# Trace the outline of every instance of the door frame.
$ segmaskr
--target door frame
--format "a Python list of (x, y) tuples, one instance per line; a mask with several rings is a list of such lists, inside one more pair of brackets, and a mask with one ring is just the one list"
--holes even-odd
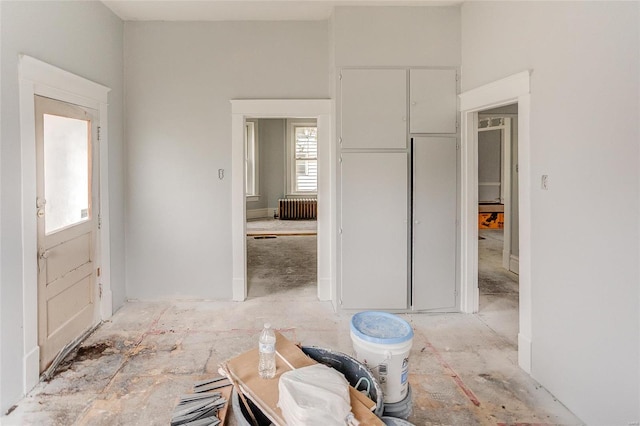
[(231, 198), (232, 276), (232, 298), (236, 301), (244, 301), (247, 296), (246, 251), (246, 212), (244, 162), (244, 129), (246, 118), (317, 118), (318, 134), (318, 215), (317, 250), (318, 255), (317, 274), (317, 295), (320, 300), (331, 300), (335, 309), (337, 308), (335, 263), (336, 243), (335, 191), (336, 149), (333, 140), (332, 120), (333, 102), (329, 99), (283, 99), (263, 100), (250, 99), (246, 100), (231, 100), (232, 117), (231, 124), (232, 129)]
[(518, 348), (518, 365), (527, 372), (531, 374), (532, 332), (531, 256), (531, 181), (530, 138), (530, 71), (527, 70), (465, 92), (460, 95), (460, 108), (462, 121), (461, 130), (461, 260), (460, 264), (461, 290), (460, 308), (463, 313), (477, 313), (479, 306), (478, 269), (478, 181), (477, 133), (478, 111), (514, 103), (518, 103), (518, 154), (519, 176), (519, 321)]
[(98, 305), (100, 319), (104, 320), (112, 315), (112, 298), (110, 273), (108, 143), (108, 127), (107, 104), (109, 88), (29, 56), (19, 54), (19, 99), (21, 154), (22, 228), (23, 302), (24, 342), (23, 365), (23, 390), (25, 394), (39, 382), (38, 305), (37, 225), (35, 204), (36, 196), (36, 145), (34, 95), (39, 95), (97, 110), (99, 114), (98, 125), (100, 129), (99, 133), (100, 225), (98, 230), (96, 263), (101, 269), (99, 280), (102, 296)]

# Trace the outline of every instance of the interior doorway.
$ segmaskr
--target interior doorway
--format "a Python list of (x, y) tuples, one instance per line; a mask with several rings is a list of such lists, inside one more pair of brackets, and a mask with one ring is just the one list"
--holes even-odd
[(333, 139), (332, 122), (332, 101), (327, 99), (308, 99), (306, 100), (232, 100), (232, 219), (231, 223), (232, 243), (233, 281), (232, 292), (233, 300), (242, 301), (247, 298), (246, 249), (246, 229), (245, 162), (245, 143), (246, 121), (255, 118), (313, 118), (317, 120), (318, 153), (317, 226), (317, 290), (316, 297), (321, 300), (330, 300), (337, 310), (336, 283), (336, 263), (335, 259), (336, 241), (335, 193), (336, 147), (331, 143)]
[(317, 120), (313, 118), (252, 118), (245, 121), (245, 174), (246, 220), (247, 297), (285, 297), (315, 296), (317, 292), (317, 249), (318, 135)]
[(518, 149), (517, 120), (518, 104), (511, 104), (505, 106), (479, 111), (477, 123), (478, 181), (478, 265), (479, 317), (491, 328), (513, 344), (517, 344), (519, 308), (518, 263), (518, 166), (517, 157)]
[(517, 336), (518, 350), (518, 365), (527, 372), (531, 374), (532, 336), (531, 252), (531, 180), (530, 157), (530, 137), (529, 133), (531, 97), (530, 90), (530, 72), (526, 70), (510, 76), (464, 92), (460, 96), (460, 106), (462, 123), (461, 146), (460, 231), (460, 280), (461, 284), (460, 305), (462, 312), (471, 313), (479, 312), (480, 292), (478, 286), (478, 159), (478, 112), (514, 103), (518, 105), (518, 212), (519, 238), (518, 249), (518, 332)]

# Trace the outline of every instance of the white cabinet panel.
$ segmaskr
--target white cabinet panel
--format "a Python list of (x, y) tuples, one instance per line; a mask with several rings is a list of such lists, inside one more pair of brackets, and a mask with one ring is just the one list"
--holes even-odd
[(341, 128), (342, 148), (367, 148), (371, 149), (390, 148), (403, 149), (407, 148), (406, 75), (406, 70), (384, 69), (348, 69), (342, 70), (341, 89)]
[(408, 300), (408, 153), (343, 153), (341, 168), (341, 289), (342, 307), (349, 309), (406, 309)]
[(457, 160), (456, 139), (451, 137), (414, 137), (413, 144), (413, 276), (412, 286), (414, 310), (442, 309), (455, 307), (456, 263)]
[(456, 133), (457, 106), (456, 71), (451, 69), (442, 70), (422, 69), (410, 69), (410, 133)]

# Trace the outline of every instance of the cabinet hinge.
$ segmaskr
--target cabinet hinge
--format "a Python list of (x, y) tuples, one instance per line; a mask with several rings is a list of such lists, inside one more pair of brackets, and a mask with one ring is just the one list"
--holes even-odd
[(343, 76), (342, 73), (339, 73), (339, 80), (342, 80)]
[(99, 295), (100, 300), (102, 297), (103, 292), (102, 283), (99, 283), (98, 285)]
[(98, 215), (98, 224), (97, 226), (100, 231), (102, 224), (102, 220), (101, 215)]
[(340, 156), (339, 159), (339, 163), (342, 164), (343, 160), (342, 156)]
[(339, 228), (339, 234), (342, 235), (343, 233), (343, 229), (341, 228)]
[(342, 137), (339, 137), (339, 144), (342, 145), (343, 141)]
[(97, 129), (97, 140), (100, 141), (101, 139), (101, 126), (98, 126)]

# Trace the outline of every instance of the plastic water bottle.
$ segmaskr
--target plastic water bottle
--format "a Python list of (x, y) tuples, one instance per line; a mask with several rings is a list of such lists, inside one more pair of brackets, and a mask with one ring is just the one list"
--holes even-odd
[(265, 323), (259, 339), (259, 359), (258, 372), (260, 377), (264, 379), (270, 379), (275, 377), (276, 366), (275, 365), (275, 351), (276, 337), (269, 323)]

